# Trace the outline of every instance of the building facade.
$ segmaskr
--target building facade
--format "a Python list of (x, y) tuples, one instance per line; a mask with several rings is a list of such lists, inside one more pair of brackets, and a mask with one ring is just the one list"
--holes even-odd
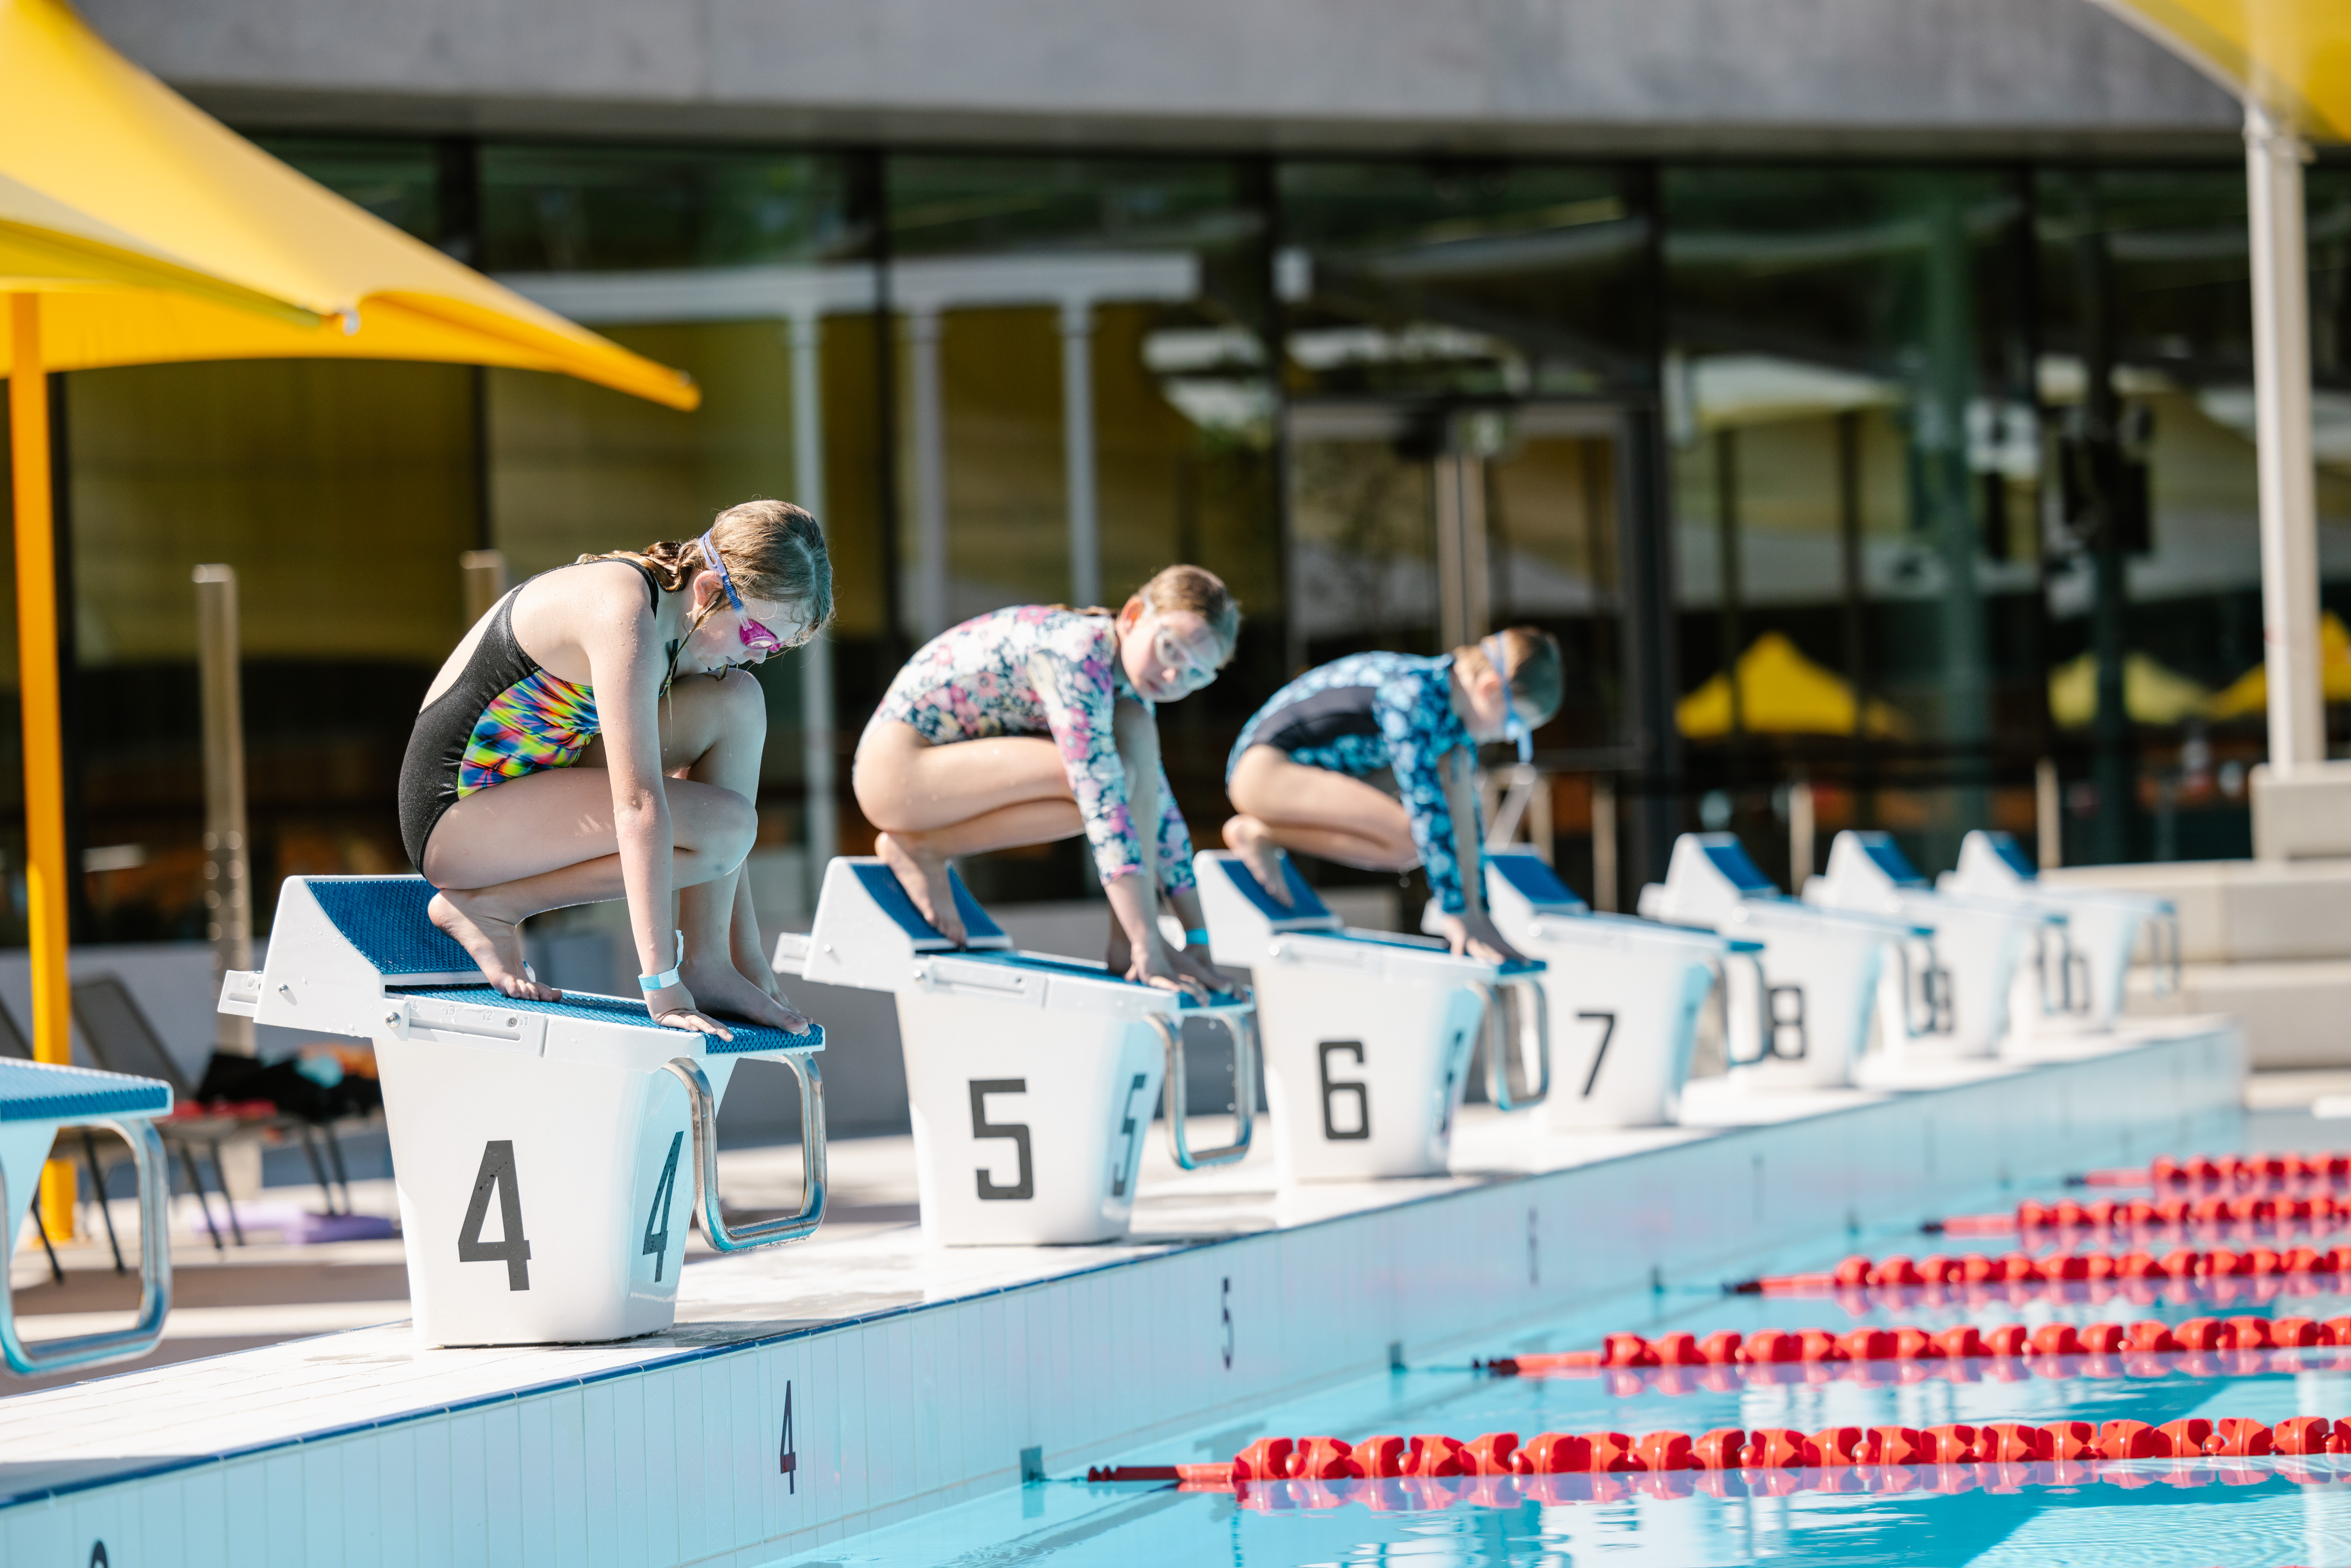
[[(464, 626), (457, 555), (494, 547), (519, 576), (595, 550), (693, 534), (717, 507), (761, 493), (810, 500), (828, 526), (841, 592), (828, 666), (773, 661), (762, 843), (868, 842), (844, 784), (858, 727), (906, 652), (956, 619), (1008, 602), (1110, 601), (1172, 559), (1224, 573), (1249, 617), (1240, 657), (1214, 687), (1162, 715), (1178, 791), (1201, 837), (1221, 821), (1224, 752), (1249, 711), (1301, 664), (1368, 645), (1435, 652), (1493, 625), (1547, 625), (1569, 651), (1570, 702), (1538, 740), (1560, 862), (1621, 904), (1683, 827), (1735, 826), (1784, 875), (1791, 782), (1807, 781), (1819, 827), (1891, 827), (1932, 871), (1972, 825), (2036, 830), (2039, 770), (2053, 763), (2068, 861), (2245, 853), (2245, 770), (2264, 747), (2242, 158), (2230, 98), (2087, 0), (1302, 0), (1273, 5), (902, 0), (862, 5), (545, 0), (366, 8), (339, 0), (89, 0), (87, 15), (114, 44), (237, 129), (379, 215), (699, 381), (706, 402), (689, 416), (536, 373), (398, 364), (196, 364), (75, 374), (60, 395), (76, 625), (70, 713), (91, 940), (195, 935), (202, 861), (191, 564), (227, 559), (243, 572), (256, 874), (402, 869), (391, 787), (417, 698)], [(2351, 610), (2351, 165), (2324, 161), (2308, 180), (2325, 603)], [(976, 868), (998, 897), (1079, 893), (1083, 857), (1067, 848)]]

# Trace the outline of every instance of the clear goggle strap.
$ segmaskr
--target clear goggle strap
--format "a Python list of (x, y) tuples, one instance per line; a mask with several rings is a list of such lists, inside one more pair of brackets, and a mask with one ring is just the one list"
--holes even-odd
[(1520, 765), (1531, 764), (1533, 751), (1532, 735), (1527, 722), (1518, 710), (1510, 691), (1511, 669), (1507, 657), (1507, 645), (1499, 633), (1482, 638), (1479, 647), (1502, 682), (1504, 696), (1503, 739), (1515, 743)]

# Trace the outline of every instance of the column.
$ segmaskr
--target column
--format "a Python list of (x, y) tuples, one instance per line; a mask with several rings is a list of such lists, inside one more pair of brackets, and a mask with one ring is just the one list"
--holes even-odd
[(2269, 766), (2279, 775), (2325, 759), (2325, 732), (2317, 637), (2319, 598), (2308, 336), (2306, 257), (2302, 165), (2309, 151), (2296, 133), (2249, 100), (2245, 124), (2253, 314), (2259, 501), (2269, 726)]
[(1092, 341), (1091, 304), (1084, 298), (1071, 298), (1062, 302), (1060, 319), (1062, 354), (1063, 427), (1071, 575), (1071, 603), (1081, 607), (1101, 603), (1102, 590), (1091, 361)]
[[(799, 651), (810, 908), (813, 908), (827, 862), (839, 852), (839, 828), (832, 678), (828, 633), (819, 633)], [(825, 507), (820, 363), (821, 318), (811, 309), (793, 315), (789, 331), (792, 378), (794, 470), (799, 504), (823, 523)]]
[(909, 602), (914, 636), (927, 640), (948, 625), (947, 521), (945, 486), (944, 413), (939, 366), (940, 319), (935, 307), (910, 308), (903, 320), (909, 361), (910, 431), (913, 449), (915, 536)]

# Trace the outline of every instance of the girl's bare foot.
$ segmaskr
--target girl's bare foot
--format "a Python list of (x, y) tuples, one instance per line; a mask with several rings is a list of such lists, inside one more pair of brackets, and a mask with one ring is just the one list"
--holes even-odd
[(1270, 830), (1262, 821), (1245, 814), (1236, 814), (1226, 821), (1221, 833), (1228, 849), (1240, 857), (1264, 891), (1279, 904), (1286, 908), (1292, 903), (1287, 885), (1280, 846), (1274, 842)]
[(916, 843), (911, 844), (886, 831), (877, 836), (876, 854), (889, 865), (917, 910), (930, 925), (959, 947), (966, 940), (967, 935), (954, 904), (946, 858)]
[(806, 1017), (759, 988), (730, 965), (691, 962), (681, 968), (681, 977), (704, 1011), (730, 1016), (796, 1034), (807, 1033), (811, 1025)]
[(518, 922), (492, 915), (476, 893), (442, 890), (428, 903), (428, 918), (438, 928), (456, 940), (477, 964), (490, 984), (501, 993), (511, 998), (552, 1001), (561, 999), (561, 991), (537, 982), (528, 976)]

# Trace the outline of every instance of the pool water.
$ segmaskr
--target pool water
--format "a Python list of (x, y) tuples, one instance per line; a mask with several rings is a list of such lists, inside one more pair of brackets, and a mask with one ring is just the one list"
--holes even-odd
[[(1980, 1467), (1933, 1472), (1878, 1472), (1867, 1484), (1917, 1489), (1748, 1494), (1758, 1472), (1642, 1478), (1539, 1478), (1562, 1484), (1358, 1482), (1229, 1493), (1178, 1490), (1168, 1483), (1037, 1482), (789, 1559), (797, 1564), (1107, 1567), (1216, 1563), (1258, 1568), (1315, 1564), (1553, 1568), (1590, 1562), (1671, 1564), (2077, 1564), (2234, 1568), (2351, 1563), (2351, 1456), (2323, 1458), (2137, 1462), (2116, 1472)], [(2074, 1323), (2240, 1316), (2330, 1318), (2351, 1314), (2351, 1276), (1980, 1286), (1806, 1297), (1727, 1294), (1716, 1285), (1677, 1288), (1596, 1305), (1528, 1330), (1128, 1453), (1097, 1456), (1103, 1465), (1225, 1460), (1260, 1436), (1445, 1433), (1466, 1441), (1483, 1433), (1792, 1428), (2130, 1419), (2158, 1425), (2183, 1417), (2351, 1416), (2351, 1348), (2110, 1357), (1666, 1369), (1593, 1375), (1498, 1377), (1472, 1368), (1474, 1357), (1597, 1347), (1605, 1333), (1819, 1328)], [(2052, 1239), (1939, 1238), (1908, 1227), (1843, 1234), (1756, 1262), (1755, 1273), (1822, 1270), (1850, 1252), (2052, 1251)], [(2119, 1252), (2144, 1243), (2123, 1236), (2074, 1238), (2074, 1249)], [(2159, 1245), (2212, 1246), (2219, 1233)]]

